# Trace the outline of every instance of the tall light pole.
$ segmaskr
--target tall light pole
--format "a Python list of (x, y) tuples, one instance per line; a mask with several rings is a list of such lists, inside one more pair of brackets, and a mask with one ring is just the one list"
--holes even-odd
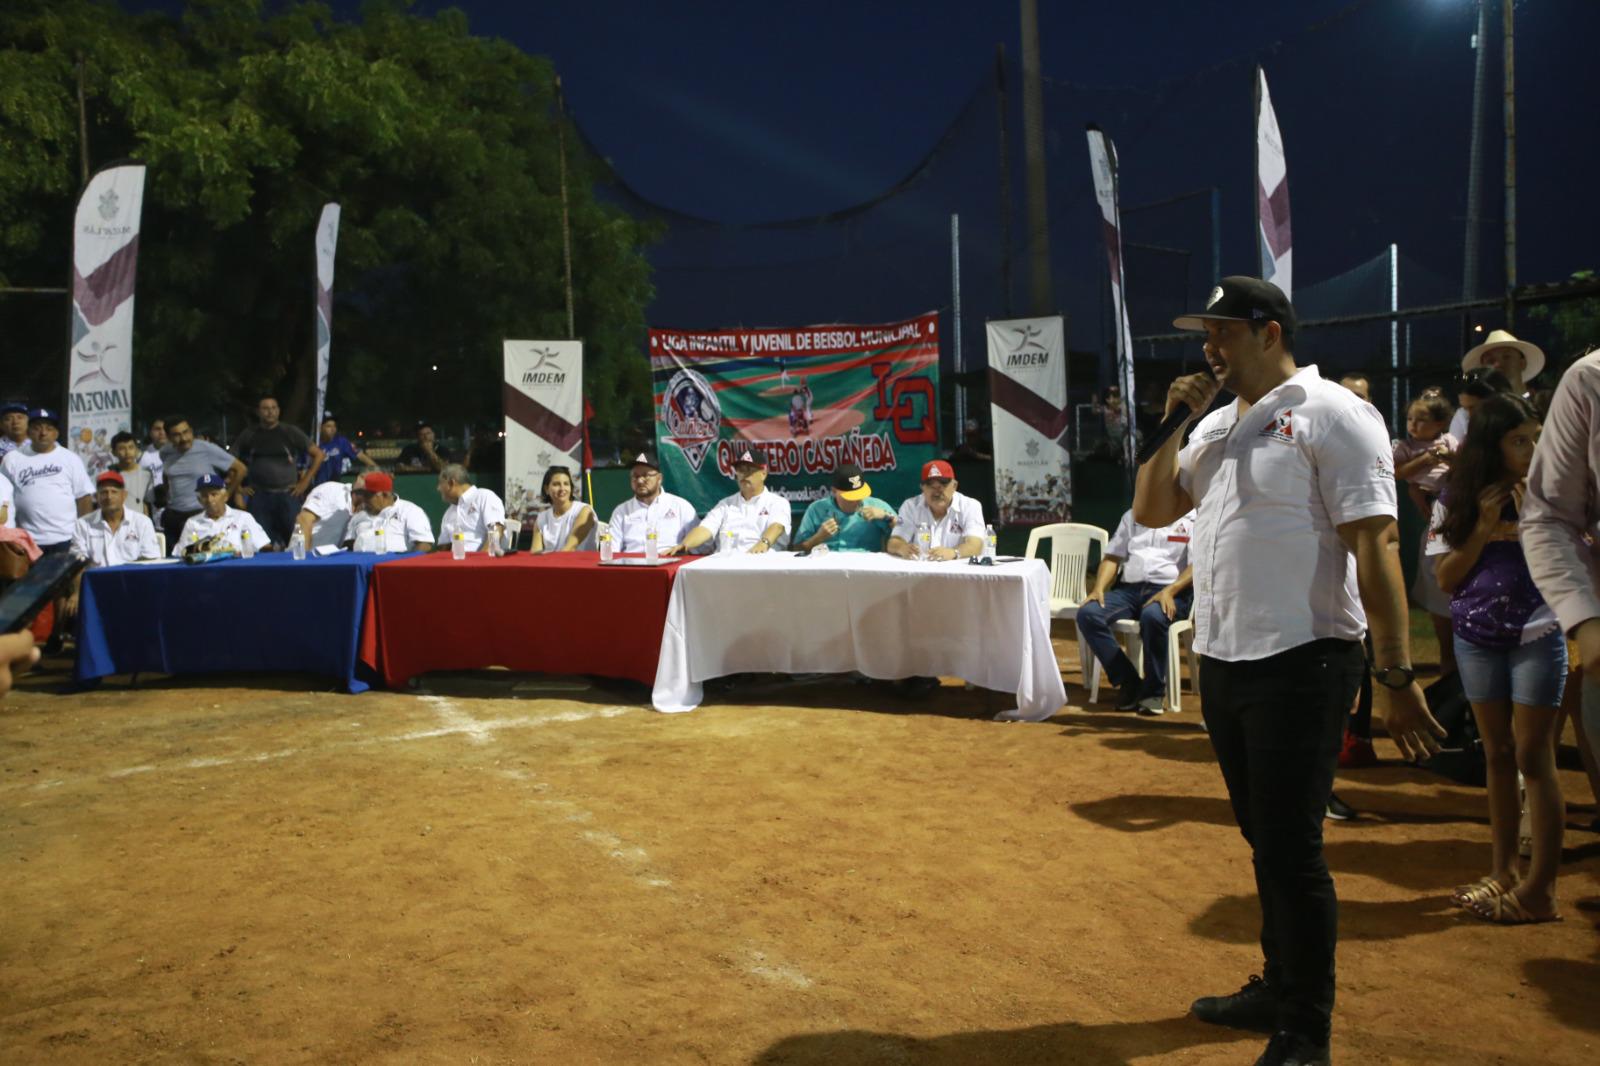
[(1503, 8), (1504, 67), (1503, 84), (1505, 153), (1504, 173), (1505, 199), (1504, 221), (1505, 243), (1505, 326), (1512, 327), (1515, 310), (1515, 291), (1517, 283), (1516, 242), (1515, 98), (1513, 0), (1502, 0)]
[(1477, 30), (1473, 38), (1475, 54), (1475, 71), (1469, 156), (1463, 273), (1462, 299), (1469, 302), (1478, 296), (1479, 245), (1481, 226), (1480, 209), (1481, 139), (1488, 19), (1488, 0), (1478, 0)]

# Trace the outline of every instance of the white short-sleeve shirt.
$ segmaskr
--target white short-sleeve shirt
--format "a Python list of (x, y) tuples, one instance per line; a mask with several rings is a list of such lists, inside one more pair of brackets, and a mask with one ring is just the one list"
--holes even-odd
[(776, 523), (783, 528), (772, 548), (783, 548), (789, 544), (792, 521), (792, 509), (789, 501), (775, 493), (765, 489), (749, 500), (736, 492), (719, 501), (699, 524), (713, 534), (715, 551), (748, 551), (764, 534), (768, 527)]
[(1157, 528), (1147, 527), (1136, 522), (1130, 510), (1125, 512), (1105, 550), (1105, 555), (1124, 559), (1120, 581), (1131, 584), (1152, 583), (1168, 585), (1176, 581), (1187, 564), (1194, 521), (1193, 510), (1169, 526)]
[(430, 520), (418, 505), (402, 499), (397, 499), (376, 516), (363, 512), (353, 517), (347, 530), (347, 536), (354, 541), (354, 551), (373, 551), (376, 547), (376, 534), (381, 528), (386, 551), (399, 552), (413, 550), (420, 543), (435, 543)]
[(80, 458), (68, 449), (58, 445), (45, 453), (17, 449), (7, 454), (0, 464), (0, 473), (9, 480), (14, 491), (13, 507), (17, 510), (16, 525), (29, 533), (41, 547), (70, 541), (78, 516), (77, 499), (94, 494), (94, 487)]
[(646, 530), (652, 525), (656, 527), (658, 550), (678, 544), (696, 524), (697, 514), (694, 507), (681, 497), (662, 491), (647, 507), (634, 496), (613, 509), (610, 522), (615, 548), (619, 552), (640, 552), (644, 550)]
[[(547, 507), (537, 513), (536, 521), (545, 553), (562, 550), (581, 516), (592, 509), (588, 504), (574, 501), (564, 515), (556, 516), (552, 508)], [(588, 551), (595, 550), (598, 526), (597, 522), (591, 524), (588, 535), (577, 545), (575, 550)]]
[(966, 537), (984, 538), (985, 525), (980, 502), (956, 491), (943, 518), (935, 519), (921, 493), (904, 501), (900, 508), (892, 534), (915, 546), (917, 527), (925, 522), (931, 530), (930, 548), (957, 548)]
[(252, 515), (245, 511), (228, 506), (221, 518), (213, 520), (203, 511), (187, 520), (176, 543), (170, 546), (169, 554), (180, 557), (189, 545), (212, 535), (222, 534), (235, 552), (241, 552), (244, 532), (248, 532), (252, 543), (259, 552), (271, 545), (271, 538)]
[(90, 560), (90, 565), (96, 567), (119, 565), (141, 559), (160, 558), (161, 552), (153, 522), (146, 516), (125, 507), (122, 521), (116, 531), (112, 530), (98, 509), (78, 519), (74, 527), (73, 546)]
[(1199, 654), (1226, 661), (1259, 660), (1320, 638), (1361, 639), (1367, 625), (1357, 588), (1355, 558), (1336, 532), (1339, 525), (1375, 516), (1397, 515), (1391, 441), (1377, 409), (1336, 383), (1321, 378), (1315, 366), (1305, 366), (1241, 414), (1238, 402), (1228, 403), (1200, 421), (1180, 454), (1179, 482), (1197, 506), (1190, 557), (1195, 569), (1194, 643)]
[(329, 481), (315, 487), (307, 496), (301, 508), (314, 516), (311, 539), (307, 550), (325, 546), (337, 546), (344, 543), (351, 520), (352, 485), (337, 481)]
[(506, 518), (504, 507), (499, 497), (492, 491), (473, 485), (466, 490), (458, 502), (448, 507), (441, 521), (440, 537), (441, 543), (452, 544), (455, 532), (462, 532), (466, 551), (478, 551), (488, 539), (490, 527), (504, 525)]

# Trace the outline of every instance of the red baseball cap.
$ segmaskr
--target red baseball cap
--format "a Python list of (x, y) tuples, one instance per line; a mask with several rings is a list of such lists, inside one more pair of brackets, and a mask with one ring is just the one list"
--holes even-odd
[(393, 479), (390, 474), (381, 472), (364, 474), (363, 486), (368, 493), (393, 492)]
[(121, 487), (125, 487), (125, 482), (122, 476), (118, 472), (109, 470), (99, 474), (96, 478), (96, 484), (113, 483)]
[(924, 464), (921, 473), (921, 481), (925, 482), (934, 479), (954, 480), (954, 471), (949, 463), (941, 460), (933, 460)]

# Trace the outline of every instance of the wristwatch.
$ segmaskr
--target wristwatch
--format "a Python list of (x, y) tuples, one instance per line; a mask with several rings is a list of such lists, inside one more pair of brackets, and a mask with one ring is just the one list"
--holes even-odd
[(1371, 668), (1372, 676), (1376, 682), (1389, 688), (1398, 690), (1406, 688), (1413, 683), (1417, 674), (1411, 666), (1392, 666), (1380, 668), (1374, 664)]

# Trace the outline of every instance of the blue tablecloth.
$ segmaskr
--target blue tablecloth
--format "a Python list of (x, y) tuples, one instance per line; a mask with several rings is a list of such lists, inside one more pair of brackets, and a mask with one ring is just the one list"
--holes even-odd
[(130, 565), (91, 569), (84, 574), (79, 601), (77, 679), (81, 682), (108, 675), (129, 673), (304, 672), (337, 677), (351, 693), (364, 691), (369, 685), (357, 677), (358, 645), (371, 568), (378, 562), (404, 556), (345, 552), (297, 561), (285, 552), (202, 564)]

